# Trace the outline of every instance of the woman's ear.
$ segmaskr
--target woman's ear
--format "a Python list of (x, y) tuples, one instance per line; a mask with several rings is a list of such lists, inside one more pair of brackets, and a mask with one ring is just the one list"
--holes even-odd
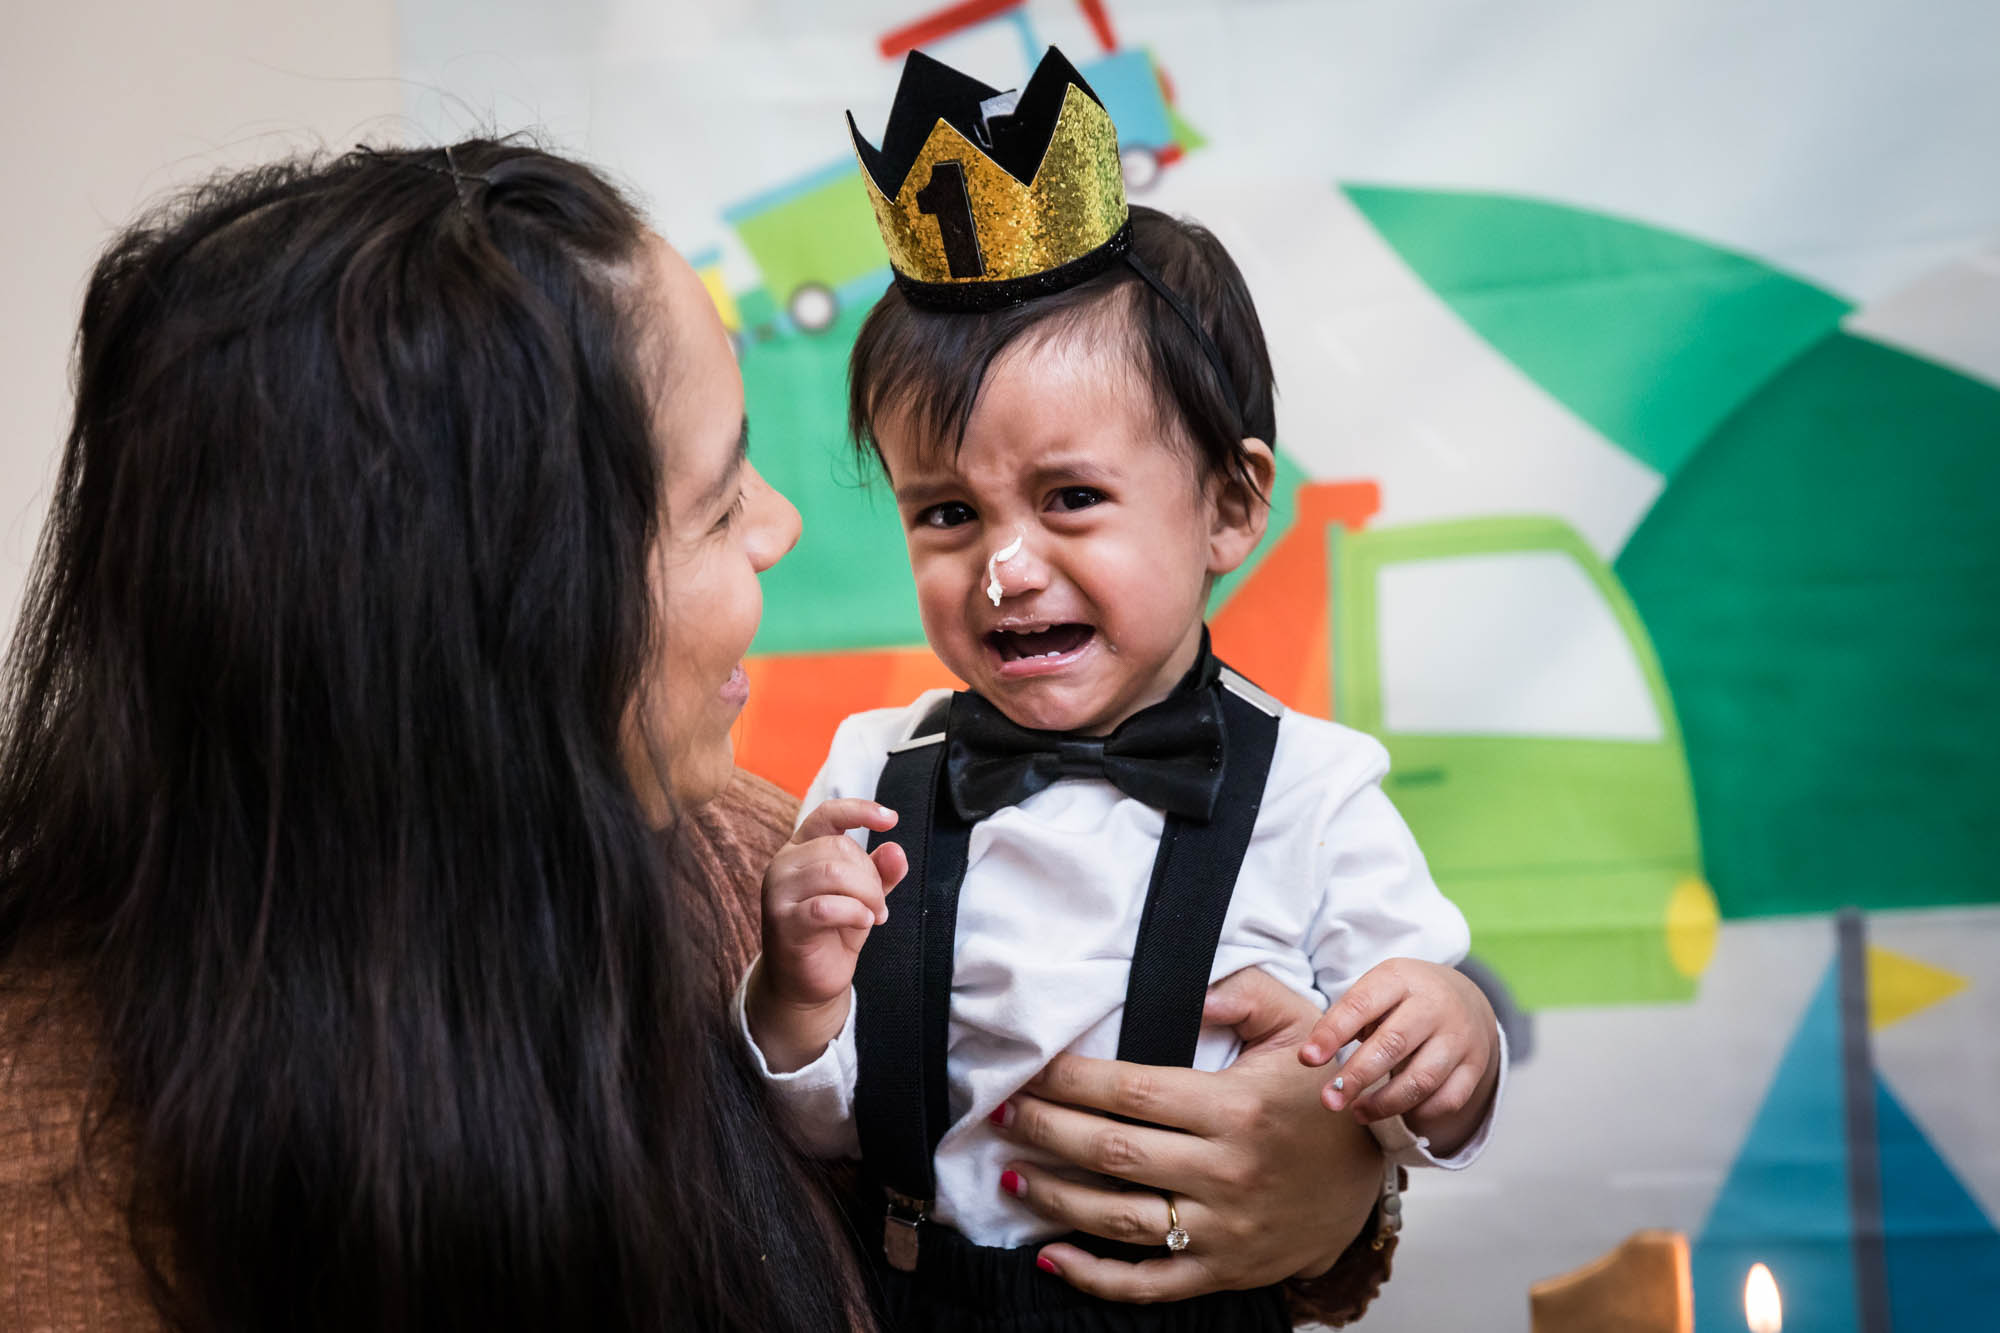
[(1215, 503), (1209, 547), (1208, 571), (1212, 575), (1224, 575), (1236, 569), (1252, 552), (1265, 533), (1270, 509), (1270, 495), (1275, 482), (1275, 459), (1271, 447), (1262, 440), (1252, 437), (1242, 440), (1242, 459), (1250, 484), (1237, 476), (1224, 476), (1215, 483)]

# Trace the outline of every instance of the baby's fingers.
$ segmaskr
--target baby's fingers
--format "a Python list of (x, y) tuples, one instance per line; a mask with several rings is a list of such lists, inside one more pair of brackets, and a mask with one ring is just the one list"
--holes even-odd
[[(789, 864), (775, 880), (767, 881), (766, 905), (767, 922), (774, 911), (782, 913), (787, 906), (802, 906), (823, 897), (843, 897), (863, 904), (873, 925), (887, 919), (886, 894), (877, 863), (846, 839), (821, 840), (814, 847), (790, 850), (803, 852), (807, 858)], [(814, 928), (821, 925), (820, 918), (801, 912), (795, 918)]]
[(866, 931), (878, 923), (878, 912), (857, 898), (837, 893), (827, 893), (808, 898), (799, 904), (799, 913), (816, 929), (855, 929)]
[(1387, 1083), (1362, 1096), (1354, 1104), (1355, 1117), (1361, 1124), (1408, 1113), (1440, 1093), (1449, 1078), (1461, 1062), (1462, 1051), (1439, 1037), (1423, 1043), (1414, 1054), (1405, 1060)]
[(885, 892), (895, 887), (908, 871), (909, 865), (907, 854), (901, 845), (893, 842), (885, 842), (870, 854), (880, 880), (881, 886)]
[[(1368, 1088), (1402, 1067), (1434, 1034), (1436, 1022), (1426, 1020), (1417, 1003), (1404, 1002), (1382, 1017), (1358, 1049), (1339, 1067), (1338, 1076), (1324, 1087), (1321, 1100), (1332, 1110), (1341, 1110), (1354, 1104)], [(1426, 1097), (1441, 1083), (1445, 1072), (1441, 1070), (1425, 1092)]]
[(886, 831), (896, 824), (898, 817), (895, 811), (874, 801), (858, 798), (835, 798), (823, 802), (804, 817), (791, 840), (795, 844), (808, 843), (817, 838), (843, 833), (856, 828), (867, 828), (874, 831)]
[[(1301, 1062), (1314, 1067), (1325, 1065), (1345, 1045), (1359, 1038), (1365, 1030), (1403, 1002), (1410, 993), (1408, 985), (1395, 970), (1393, 962), (1372, 968), (1351, 986), (1345, 994), (1322, 1015), (1298, 1053)], [(1377, 1075), (1388, 1072), (1385, 1066)], [(1357, 1086), (1350, 1079), (1349, 1088)]]
[(1449, 1075), (1440, 1089), (1427, 1100), (1405, 1114), (1415, 1119), (1433, 1122), (1455, 1114), (1470, 1104), (1476, 1095), (1485, 1072), (1483, 1064), (1468, 1059), (1459, 1064)]

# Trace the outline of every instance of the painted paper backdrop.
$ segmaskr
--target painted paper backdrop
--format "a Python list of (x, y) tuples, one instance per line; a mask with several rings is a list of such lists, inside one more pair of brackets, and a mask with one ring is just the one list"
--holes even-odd
[(424, 136), (530, 125), (623, 175), (703, 274), (738, 343), (759, 467), (804, 513), (800, 547), (770, 575), (739, 761), (800, 792), (839, 716), (949, 680), (924, 648), (893, 509), (852, 456), (842, 426), (844, 359), (861, 316), (888, 279), (840, 115), (880, 131), (903, 50), (917, 44), (999, 86), (1017, 85), (1049, 41), (1076, 60), (1118, 121), (1133, 197), (1210, 224), (1248, 274), (1275, 351), (1283, 473), (1271, 538), (1218, 592), (1212, 620), (1221, 652), (1288, 703), (1377, 733), (1395, 759), (1389, 789), (1473, 926), (1475, 961), (1514, 1029), (1519, 1060), (1498, 1143), (1474, 1172), (1418, 1181), (1396, 1279), (1366, 1323), (1376, 1329), (1528, 1328), (1528, 1284), (1579, 1267), (1646, 1226), (1686, 1232), (1701, 1333), (1742, 1329), (1745, 1270), (1768, 1263), (1796, 1330), (1985, 1329), (2000, 1300), (2000, 870), (2000, 135), (2000, 10), (1986, 0), (1415, 0), (1321, 3), (974, 1), (938, 13), (923, 0), (693, 4), (662, 0), (401, 0), (408, 116)]

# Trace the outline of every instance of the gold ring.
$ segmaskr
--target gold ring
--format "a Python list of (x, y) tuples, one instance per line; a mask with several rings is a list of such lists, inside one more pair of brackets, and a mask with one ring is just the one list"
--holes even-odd
[(1186, 1249), (1190, 1242), (1189, 1233), (1181, 1226), (1173, 1196), (1165, 1195), (1169, 1217), (1169, 1228), (1166, 1234), (1164, 1244), (1169, 1251), (1176, 1254)]

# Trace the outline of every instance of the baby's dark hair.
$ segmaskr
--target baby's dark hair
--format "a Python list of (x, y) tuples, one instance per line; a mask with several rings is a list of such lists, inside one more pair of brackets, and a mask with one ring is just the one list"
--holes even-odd
[(1143, 206), (1131, 206), (1132, 249), (1186, 303), (1215, 344), (1243, 413), (1241, 422), (1195, 334), (1172, 308), (1122, 260), (1084, 283), (1022, 305), (979, 314), (933, 312), (913, 306), (893, 284), (866, 317), (851, 354), (849, 383), (849, 426), (859, 455), (883, 462), (874, 426), (886, 413), (907, 412), (929, 441), (960, 443), (986, 375), (1000, 354), (1024, 336), (1055, 337), (1095, 323), (1123, 328), (1134, 367), (1150, 389), (1159, 423), (1194, 453), (1202, 476), (1239, 484), (1261, 496), (1240, 441), (1250, 436), (1275, 445), (1274, 382), (1265, 338), (1243, 276), (1221, 243), (1201, 225)]

